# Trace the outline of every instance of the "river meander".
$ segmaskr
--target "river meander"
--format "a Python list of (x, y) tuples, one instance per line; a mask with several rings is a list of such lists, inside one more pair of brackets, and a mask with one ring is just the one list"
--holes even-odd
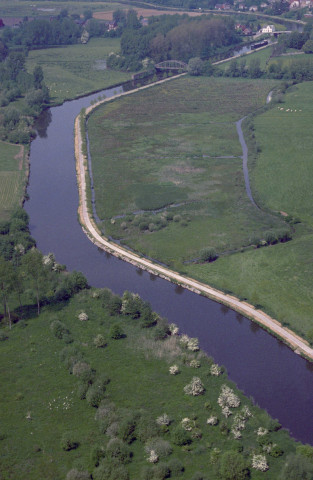
[[(256, 403), (264, 408), (299, 440), (313, 444), (313, 421), (312, 410), (313, 388), (313, 365), (293, 353), (290, 349), (249, 320), (229, 309), (212, 301), (143, 271), (100, 250), (85, 236), (77, 219), (78, 195), (76, 179), (74, 152), (74, 119), (83, 107), (87, 107), (92, 100), (100, 97), (98, 93), (50, 109), (41, 116), (37, 124), (38, 136), (32, 143), (30, 156), (31, 170), (28, 192), (31, 199), (24, 205), (30, 216), (30, 228), (39, 248), (43, 253), (54, 252), (58, 262), (66, 264), (69, 270), (80, 270), (85, 274), (90, 284), (97, 287), (108, 287), (120, 295), (125, 289), (138, 293), (160, 314), (179, 325), (181, 331), (199, 338), (201, 348), (214, 357), (215, 361), (226, 366), (230, 377), (246, 395), (253, 397)], [(99, 94), (111, 95), (118, 89), (111, 89)]]

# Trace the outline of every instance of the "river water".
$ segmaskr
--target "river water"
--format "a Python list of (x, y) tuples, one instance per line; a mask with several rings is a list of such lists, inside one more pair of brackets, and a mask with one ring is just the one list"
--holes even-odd
[(216, 362), (226, 366), (229, 376), (246, 395), (253, 397), (256, 403), (264, 408), (299, 440), (313, 444), (313, 421), (312, 410), (313, 388), (313, 365), (295, 354), (281, 342), (270, 335), (252, 322), (224, 306), (176, 286), (116, 258), (100, 250), (87, 239), (77, 220), (78, 194), (77, 190), (74, 153), (74, 119), (81, 109), (104, 93), (109, 96), (118, 89), (112, 89), (62, 104), (44, 112), (37, 123), (38, 135), (32, 143), (30, 155), (31, 171), (28, 191), (30, 198), (25, 207), (30, 216), (30, 228), (39, 248), (43, 253), (54, 252), (58, 262), (66, 264), (68, 269), (82, 271), (92, 286), (111, 288), (115, 293), (122, 294), (125, 289), (139, 294), (152, 305), (153, 309), (170, 321), (178, 324), (181, 331), (199, 338), (201, 348), (214, 358)]

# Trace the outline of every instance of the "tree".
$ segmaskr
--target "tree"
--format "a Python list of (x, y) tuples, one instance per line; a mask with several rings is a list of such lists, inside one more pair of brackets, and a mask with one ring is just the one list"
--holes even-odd
[(198, 57), (193, 57), (195, 58), (191, 58), (188, 63), (188, 73), (193, 76), (198, 76), (202, 74), (204, 70), (204, 62)]
[(258, 78), (262, 75), (262, 71), (260, 67), (260, 59), (258, 58), (254, 58), (250, 61), (248, 73), (251, 78)]
[(313, 464), (307, 459), (301, 455), (290, 454), (287, 458), (285, 463), (283, 467), (279, 478), (282, 480), (313, 480)]
[(6, 317), (8, 313), (10, 327), (11, 329), (11, 315), (9, 307), (9, 296), (13, 293), (14, 289), (15, 281), (15, 273), (14, 268), (11, 262), (5, 261), (3, 257), (0, 257), (0, 292), (2, 296), (3, 305), (4, 311), (4, 316)]
[(220, 461), (219, 472), (219, 478), (222, 480), (245, 480), (249, 476), (249, 471), (243, 458), (241, 454), (240, 454), (235, 451), (226, 451), (221, 457)]
[(33, 248), (27, 252), (24, 256), (22, 260), (22, 268), (27, 276), (30, 283), (36, 294), (37, 306), (37, 310), (38, 316), (40, 313), (40, 293), (45, 283), (47, 276), (47, 272), (43, 264), (42, 255), (37, 249)]
[(88, 10), (90, 9), (84, 11), (84, 19), (87, 20), (91, 19), (93, 15), (92, 12), (92, 10)]
[(310, 39), (306, 41), (302, 48), (302, 50), (305, 52), (303, 53), (309, 54), (313, 53), (313, 39)]
[(33, 73), (34, 81), (34, 87), (35, 89), (39, 89), (42, 88), (43, 79), (44, 79), (43, 71), (41, 66), (37, 65), (34, 69)]

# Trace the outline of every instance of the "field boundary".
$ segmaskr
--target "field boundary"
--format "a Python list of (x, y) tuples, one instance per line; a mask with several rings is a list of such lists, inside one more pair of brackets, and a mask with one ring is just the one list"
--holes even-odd
[(83, 133), (81, 129), (81, 119), (85, 120), (88, 115), (96, 108), (100, 105), (107, 102), (174, 79), (179, 76), (169, 78), (126, 92), (121, 93), (109, 98), (104, 99), (87, 108), (84, 113), (80, 113), (75, 120), (75, 150), (77, 181), (79, 193), (79, 199), (78, 216), (83, 229), (88, 238), (100, 248), (123, 260), (171, 282), (179, 285), (193, 292), (207, 297), (225, 305), (254, 321), (275, 336), (283, 340), (294, 352), (307, 358), (313, 361), (313, 350), (309, 345), (307, 341), (288, 329), (283, 327), (281, 323), (247, 302), (240, 301), (237, 297), (226, 294), (210, 286), (162, 266), (156, 263), (130, 251), (126, 248), (114, 243), (107, 238), (103, 236), (93, 218), (87, 196), (87, 186), (89, 182), (88, 160), (83, 152)]

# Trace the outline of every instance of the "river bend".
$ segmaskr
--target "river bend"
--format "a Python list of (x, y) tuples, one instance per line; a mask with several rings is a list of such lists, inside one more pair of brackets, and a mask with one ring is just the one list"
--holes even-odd
[[(313, 421), (312, 410), (313, 388), (313, 365), (296, 355), (280, 341), (270, 335), (254, 323), (224, 306), (154, 276), (110, 255), (99, 249), (85, 236), (77, 219), (78, 195), (76, 180), (74, 149), (74, 120), (82, 108), (89, 106), (90, 102), (99, 97), (98, 93), (72, 101), (44, 112), (37, 124), (38, 137), (32, 142), (30, 156), (31, 170), (28, 191), (30, 198), (25, 207), (30, 216), (30, 228), (39, 248), (43, 253), (54, 252), (58, 262), (66, 264), (69, 270), (79, 270), (83, 272), (92, 286), (111, 288), (115, 293), (122, 294), (125, 289), (138, 293), (152, 305), (153, 309), (170, 321), (177, 323), (183, 332), (199, 338), (201, 348), (214, 357), (215, 361), (226, 366), (230, 377), (246, 395), (253, 397), (258, 405), (264, 408), (299, 440), (313, 444)], [(115, 88), (99, 93), (113, 96)]]

